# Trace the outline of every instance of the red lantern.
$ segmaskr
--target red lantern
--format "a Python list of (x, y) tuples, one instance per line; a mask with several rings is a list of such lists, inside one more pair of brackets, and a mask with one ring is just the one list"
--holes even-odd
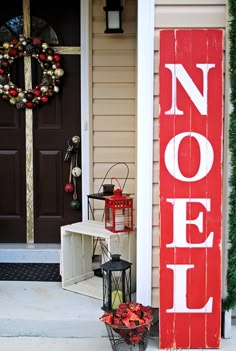
[(114, 190), (114, 195), (105, 197), (105, 228), (114, 233), (121, 232), (128, 232), (133, 231), (133, 200), (130, 196), (123, 195), (121, 189)]

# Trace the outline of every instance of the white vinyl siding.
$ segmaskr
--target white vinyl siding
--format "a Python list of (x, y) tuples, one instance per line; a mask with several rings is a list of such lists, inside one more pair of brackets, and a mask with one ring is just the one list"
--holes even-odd
[[(129, 176), (124, 191), (130, 194), (135, 194), (136, 182), (135, 168), (136, 158), (136, 53), (137, 37), (136, 20), (137, 16), (136, 11), (136, 0), (126, 0), (122, 16), (122, 26), (125, 32), (121, 34), (105, 34), (105, 14), (103, 7), (105, 3), (100, 0), (93, 0), (92, 5), (92, 116), (92, 168), (92, 191), (97, 192), (107, 171), (114, 163), (121, 162), (127, 163), (129, 170)], [(112, 177), (117, 177), (122, 186), (126, 176), (126, 169), (124, 165), (119, 165), (112, 169), (108, 176), (108, 182), (110, 182)], [(104, 203), (100, 201), (94, 201), (95, 216), (98, 221), (102, 218)]]

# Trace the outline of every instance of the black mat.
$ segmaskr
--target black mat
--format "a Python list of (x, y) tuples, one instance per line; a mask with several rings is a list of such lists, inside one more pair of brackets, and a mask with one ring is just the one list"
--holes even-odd
[(3, 281), (49, 281), (53, 282), (54, 281), (61, 281), (60, 268), (59, 264), (55, 263), (0, 263), (0, 280)]

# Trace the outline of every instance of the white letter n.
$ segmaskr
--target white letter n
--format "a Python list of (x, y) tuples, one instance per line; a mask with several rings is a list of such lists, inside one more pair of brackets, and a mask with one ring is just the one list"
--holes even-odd
[(208, 83), (208, 72), (211, 68), (215, 67), (215, 64), (196, 64), (196, 67), (201, 69), (203, 73), (203, 94), (200, 92), (189, 75), (186, 71), (182, 64), (165, 64), (165, 67), (171, 71), (172, 75), (172, 104), (171, 109), (165, 112), (166, 115), (172, 114), (179, 115), (183, 115), (183, 111), (178, 109), (177, 104), (177, 92), (176, 83), (177, 79), (181, 84), (198, 110), (201, 115), (207, 115), (207, 105)]

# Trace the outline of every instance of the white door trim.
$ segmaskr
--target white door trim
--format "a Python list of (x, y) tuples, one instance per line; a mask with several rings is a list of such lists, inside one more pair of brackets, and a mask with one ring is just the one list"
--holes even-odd
[(81, 74), (81, 144), (83, 145), (82, 150), (81, 158), (82, 172), (82, 219), (85, 220), (87, 219), (87, 194), (89, 194), (90, 163), (89, 153), (90, 137), (90, 110), (89, 87), (89, 81), (90, 77), (89, 72), (89, 62), (90, 34), (89, 17), (90, 1), (86, 0), (82, 0), (80, 5), (81, 9)]
[(137, 59), (137, 283), (136, 300), (146, 305), (151, 305), (152, 289), (152, 195), (153, 173), (153, 99), (154, 95), (153, 91), (154, 77), (154, 13), (155, 7), (154, 0), (138, 0), (138, 33), (137, 46), (138, 44)]

